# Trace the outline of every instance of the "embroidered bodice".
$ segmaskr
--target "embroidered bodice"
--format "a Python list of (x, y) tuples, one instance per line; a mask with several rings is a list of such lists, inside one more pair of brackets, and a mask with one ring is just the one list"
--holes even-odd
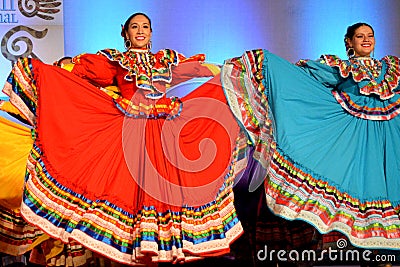
[(337, 68), (342, 78), (347, 78), (351, 75), (353, 81), (359, 84), (359, 94), (368, 95), (374, 94), (383, 100), (388, 99), (394, 96), (395, 92), (398, 87), (400, 74), (399, 67), (399, 58), (392, 56), (386, 56), (381, 60), (379, 60), (367, 57), (355, 58), (348, 60), (342, 60), (335, 56), (329, 55), (323, 55), (321, 63)]
[(348, 60), (343, 60), (333, 55), (323, 55), (318, 61), (302, 60), (296, 64), (326, 87), (330, 89), (337, 102), (347, 111), (353, 115), (364, 119), (375, 120), (389, 120), (400, 114), (400, 98), (399, 89), (400, 69), (399, 58), (394, 56), (386, 56), (380, 60), (369, 58), (355, 58)]
[(123, 112), (130, 116), (139, 117), (143, 114), (147, 117), (163, 117), (177, 113), (181, 106), (179, 99), (174, 98), (170, 99), (165, 97), (167, 85), (171, 86), (195, 77), (200, 77), (213, 76), (212, 72), (206, 67), (201, 65), (205, 58), (205, 54), (198, 54), (188, 58), (173, 50), (169, 49), (164, 49), (154, 54), (147, 50), (130, 50), (125, 52), (121, 52), (115, 49), (104, 49), (95, 54), (83, 54), (73, 58), (74, 66), (72, 72), (99, 87), (107, 87), (111, 85), (117, 86), (120, 94), (112, 94), (114, 101), (118, 108)]
[(154, 54), (147, 50), (129, 50), (125, 52), (120, 52), (115, 49), (104, 49), (97, 53), (105, 56), (110, 60), (116, 62), (127, 71), (124, 79), (128, 81), (135, 81), (137, 87), (149, 91), (146, 95), (149, 98), (157, 99), (162, 97), (164, 93), (161, 88), (157, 88), (153, 83), (161, 81), (166, 83), (170, 83), (172, 79), (171, 66), (174, 65), (178, 65), (180, 61), (184, 59), (184, 56), (173, 50), (167, 49), (161, 50), (155, 54)]

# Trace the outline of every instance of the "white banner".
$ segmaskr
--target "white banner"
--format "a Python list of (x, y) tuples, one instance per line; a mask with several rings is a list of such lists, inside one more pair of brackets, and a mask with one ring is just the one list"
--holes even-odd
[[(0, 0), (0, 36), (1, 40), (0, 71), (0, 89), (5, 82), (14, 62), (20, 57), (28, 57), (35, 58), (50, 64), (64, 56), (64, 37), (62, 0)], [(0, 97), (4, 97), (4, 94), (0, 94)]]

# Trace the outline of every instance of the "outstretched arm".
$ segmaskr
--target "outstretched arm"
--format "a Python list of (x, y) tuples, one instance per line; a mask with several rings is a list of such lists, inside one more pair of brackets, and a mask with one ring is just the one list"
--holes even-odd
[(71, 72), (87, 80), (91, 83), (97, 86), (104, 87), (114, 84), (114, 79), (116, 75), (117, 70), (115, 65), (108, 59), (104, 56), (95, 54), (81, 54), (81, 55), (74, 57), (73, 60), (74, 65)]
[(324, 60), (321, 56), (321, 58), (317, 60), (301, 60), (296, 63), (296, 65), (303, 69), (307, 73), (312, 77), (322, 84), (327, 87), (335, 87), (343, 80), (337, 68), (334, 68), (330, 66), (326, 65)]

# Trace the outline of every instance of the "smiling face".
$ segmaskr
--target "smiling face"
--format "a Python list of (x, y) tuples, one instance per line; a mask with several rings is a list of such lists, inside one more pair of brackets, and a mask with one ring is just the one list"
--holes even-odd
[(151, 26), (150, 22), (148, 18), (142, 15), (136, 15), (129, 21), (128, 28), (125, 29), (125, 35), (127, 40), (128, 38), (131, 42), (131, 48), (146, 48), (149, 43), (151, 39), (152, 33)]
[(375, 46), (375, 40), (374, 33), (371, 27), (364, 25), (362, 25), (355, 30), (354, 34), (351, 38), (347, 38), (347, 42), (348, 46), (354, 49), (355, 55), (357, 57), (369, 57), (373, 51)]

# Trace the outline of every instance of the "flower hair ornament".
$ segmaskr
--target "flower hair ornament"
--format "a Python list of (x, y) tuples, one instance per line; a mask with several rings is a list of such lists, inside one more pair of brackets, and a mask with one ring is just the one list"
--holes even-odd
[(125, 30), (123, 25), (121, 23), (121, 35), (125, 40)]

